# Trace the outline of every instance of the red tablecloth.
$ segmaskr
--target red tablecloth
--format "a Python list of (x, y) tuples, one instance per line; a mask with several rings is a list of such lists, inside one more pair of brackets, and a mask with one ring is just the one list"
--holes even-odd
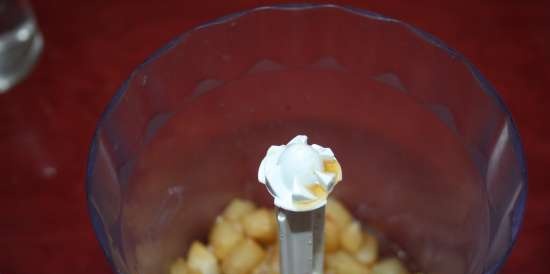
[[(151, 53), (177, 34), (197, 24), (229, 13), (267, 3), (267, 1), (218, 1), (212, 0), (190, 1), (175, 0), (167, 1), (84, 1), (53, 0), (34, 2), (35, 11), (45, 37), (45, 51), (33, 74), (23, 83), (5, 95), (0, 95), (0, 203), (0, 274), (77, 273), (111, 273), (90, 225), (85, 202), (84, 183), (85, 167), (88, 147), (98, 116), (110, 98), (129, 73)], [(383, 1), (342, 1), (348, 4), (368, 9), (409, 22), (435, 35), (467, 56), (495, 86), (509, 107), (518, 125), (524, 143), (529, 171), (529, 191), (525, 220), (518, 242), (501, 273), (550, 273), (550, 243), (550, 188), (546, 184), (550, 176), (544, 171), (550, 166), (550, 130), (548, 126), (550, 115), (550, 8), (549, 1), (450, 1), (446, 3), (434, 0), (416, 1), (387, 0)]]

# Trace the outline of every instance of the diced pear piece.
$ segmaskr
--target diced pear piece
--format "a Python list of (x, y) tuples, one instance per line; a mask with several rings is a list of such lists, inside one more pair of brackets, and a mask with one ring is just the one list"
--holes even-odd
[(372, 274), (408, 274), (408, 272), (404, 265), (403, 265), (399, 259), (395, 258), (386, 258), (388, 259), (384, 259), (377, 263), (372, 267)]
[(190, 269), (198, 271), (201, 274), (218, 274), (220, 273), (216, 256), (210, 251), (202, 243), (195, 241), (197, 242), (193, 242), (189, 250), (187, 262)]
[(188, 274), (187, 265), (184, 260), (185, 259), (179, 258), (170, 266), (170, 270), (169, 273), (172, 274)]
[(250, 272), (257, 266), (260, 264), (265, 255), (265, 252), (260, 245), (251, 239), (245, 239), (238, 244), (223, 261), (222, 265), (222, 269), (224, 274), (246, 274)]
[(361, 227), (360, 223), (358, 221), (354, 221), (348, 225), (341, 233), (340, 237), (340, 241), (343, 248), (344, 249), (352, 254), (357, 252), (361, 246), (363, 238)]
[(252, 274), (278, 274), (280, 273), (279, 262), (279, 253), (278, 246), (270, 246), (267, 251), (265, 256), (261, 263), (257, 266), (256, 266), (252, 272)]
[(340, 246), (340, 231), (338, 227), (335, 222), (330, 219), (327, 219), (325, 223), (324, 231), (325, 241), (324, 248), (325, 246), (325, 252), (329, 253), (332, 252), (339, 250)]
[(244, 239), (244, 235), (243, 230), (239, 223), (228, 221), (223, 218), (219, 217), (216, 221), (212, 230), (209, 236), (210, 245), (212, 246), (214, 254), (220, 259), (224, 259), (230, 251), (233, 248), (242, 240)]
[(262, 243), (266, 244), (273, 243), (277, 238), (277, 225), (274, 212), (264, 208), (260, 208), (250, 213), (243, 217), (242, 221), (246, 235)]
[(251, 212), (255, 209), (255, 207), (254, 203), (248, 200), (240, 199), (237, 198), (232, 200), (224, 210), (222, 215), (226, 219), (232, 221), (239, 221), (241, 217), (242, 217)]
[(363, 242), (361, 246), (357, 252), (356, 253), (356, 259), (360, 262), (369, 265), (373, 264), (378, 258), (379, 247), (377, 238), (372, 235), (368, 233), (364, 233), (363, 236)]
[(343, 251), (338, 251), (331, 254), (327, 254), (326, 259), (327, 269), (334, 271), (335, 274), (369, 274), (370, 272), (368, 268), (364, 265), (355, 260), (352, 256), (347, 253)]
[(350, 213), (345, 207), (345, 206), (338, 201), (339, 200), (333, 199), (332, 198), (328, 200), (326, 208), (326, 218), (331, 220), (333, 221), (337, 224), (340, 229), (343, 229), (347, 227), (352, 221), (352, 217)]
[(189, 268), (184, 259), (183, 258), (179, 258), (174, 261), (170, 267), (169, 273), (172, 274), (200, 274), (200, 272)]

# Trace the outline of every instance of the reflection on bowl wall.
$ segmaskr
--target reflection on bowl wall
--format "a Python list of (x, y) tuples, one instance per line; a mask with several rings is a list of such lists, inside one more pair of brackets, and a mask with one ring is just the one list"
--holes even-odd
[(256, 178), (257, 168), (269, 145), (285, 143), (297, 134), (308, 134), (311, 142), (331, 146), (344, 168), (344, 179), (334, 193), (365, 224), (381, 232), (407, 252), (413, 262), (426, 273), (462, 274), (467, 273), (495, 273), (503, 262), (515, 240), (522, 217), (526, 193), (525, 165), (517, 131), (508, 112), (494, 90), (464, 57), (427, 34), (405, 23), (366, 11), (330, 5), (292, 5), (260, 8), (231, 15), (195, 28), (179, 36), (137, 68), (114, 97), (101, 118), (91, 146), (88, 166), (87, 191), (90, 213), (99, 241), (117, 273), (163, 273), (174, 258), (182, 255), (193, 240), (205, 239), (214, 217), (232, 197), (245, 197), (266, 206), (272, 206), (272, 199)]

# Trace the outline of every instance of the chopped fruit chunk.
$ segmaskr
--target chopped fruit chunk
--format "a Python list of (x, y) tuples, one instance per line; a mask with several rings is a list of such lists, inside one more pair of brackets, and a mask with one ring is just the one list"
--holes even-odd
[(266, 244), (273, 243), (277, 238), (277, 226), (274, 212), (266, 209), (262, 208), (252, 212), (244, 217), (243, 218), (243, 224), (246, 235), (262, 243)]
[(198, 242), (194, 242), (191, 246), (189, 252), (187, 262), (188, 260), (188, 265), (192, 270), (196, 270), (202, 274), (218, 274), (220, 273), (218, 265), (217, 259), (214, 254), (207, 249), (202, 243)]
[(352, 217), (348, 210), (338, 201), (334, 199), (329, 199), (327, 203), (326, 210), (326, 217), (336, 223), (340, 229), (343, 229), (349, 225), (352, 221)]
[(347, 251), (351, 253), (356, 253), (359, 249), (362, 243), (362, 235), (361, 226), (359, 222), (355, 221), (350, 224), (342, 231), (341, 235), (341, 244), (343, 248)]
[(369, 269), (357, 261), (349, 254), (343, 251), (337, 251), (337, 252), (327, 255), (326, 262), (328, 269), (332, 270), (336, 274), (369, 274)]
[(209, 239), (214, 253), (219, 259), (223, 259), (229, 253), (231, 249), (235, 247), (240, 241), (244, 239), (244, 234), (240, 224), (224, 220), (224, 218), (218, 218), (215, 223), (210, 235)]
[(222, 266), (223, 273), (228, 274), (245, 274), (251, 271), (260, 264), (265, 255), (265, 252), (259, 244), (254, 241), (250, 239), (245, 240), (240, 242), (223, 261)]
[(338, 250), (340, 247), (340, 234), (339, 229), (335, 222), (330, 220), (331, 219), (327, 219), (325, 223), (325, 251), (329, 253)]
[(366, 232), (363, 236), (363, 242), (356, 254), (356, 259), (362, 263), (369, 265), (373, 264), (378, 258), (378, 240), (373, 236)]
[(242, 217), (253, 211), (255, 209), (255, 205), (250, 201), (242, 199), (233, 199), (230, 203), (225, 209), (223, 213), (223, 216), (227, 219), (233, 221), (237, 221)]
[(401, 262), (401, 261), (396, 258), (387, 258), (389, 259), (384, 259), (377, 263), (372, 267), (372, 273), (375, 274), (408, 274), (408, 272), (404, 265)]

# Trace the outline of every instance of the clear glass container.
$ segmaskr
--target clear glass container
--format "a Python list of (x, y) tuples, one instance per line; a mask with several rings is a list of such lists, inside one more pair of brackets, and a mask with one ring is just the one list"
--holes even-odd
[(363, 223), (375, 229), (405, 252), (416, 267), (427, 273), (454, 274), (495, 273), (504, 261), (518, 233), (526, 198), (526, 170), (517, 130), (509, 113), (493, 88), (465, 58), (433, 37), (405, 23), (367, 11), (330, 5), (291, 5), (259, 8), (227, 16), (197, 27), (181, 35), (155, 53), (134, 71), (114, 97), (101, 118), (90, 149), (87, 177), (87, 191), (90, 215), (99, 241), (117, 273), (132, 274), (166, 273), (167, 266), (175, 257), (183, 255), (191, 241), (205, 238), (214, 218), (232, 197), (245, 197), (267, 206), (272, 204), (271, 197), (257, 180), (257, 168), (269, 145), (285, 143), (297, 134), (307, 134), (311, 141), (332, 147), (344, 169), (344, 181), (336, 189), (334, 195), (342, 200)]

